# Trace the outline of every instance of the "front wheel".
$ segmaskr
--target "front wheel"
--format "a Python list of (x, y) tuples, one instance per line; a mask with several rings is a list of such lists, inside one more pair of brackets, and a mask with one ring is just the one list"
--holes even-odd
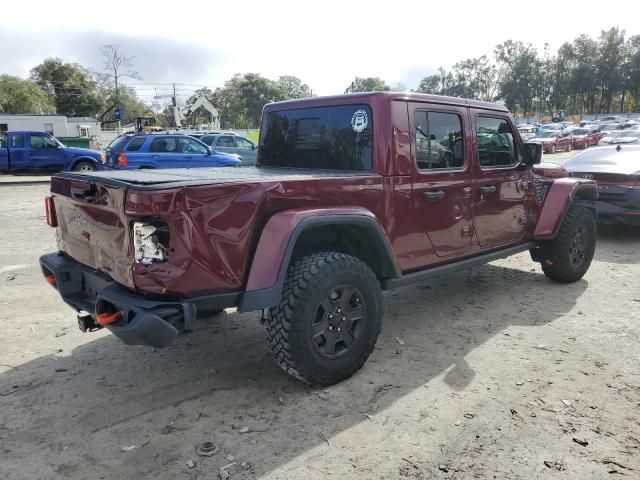
[(566, 283), (574, 282), (582, 278), (587, 271), (593, 258), (596, 244), (596, 220), (591, 211), (583, 207), (572, 207), (568, 211), (556, 238), (541, 245), (543, 254), (542, 265), (543, 271), (547, 277), (555, 281)]
[(74, 171), (83, 172), (92, 172), (97, 170), (95, 165), (90, 162), (84, 161), (80, 161), (75, 165), (73, 169)]
[(266, 321), (268, 341), (276, 361), (283, 370), (300, 380), (313, 385), (329, 385), (337, 383), (350, 377), (361, 368), (373, 350), (381, 329), (382, 315), (382, 297), (379, 282), (372, 270), (357, 258), (337, 252), (318, 252), (301, 258), (288, 270), (279, 304), (269, 310)]

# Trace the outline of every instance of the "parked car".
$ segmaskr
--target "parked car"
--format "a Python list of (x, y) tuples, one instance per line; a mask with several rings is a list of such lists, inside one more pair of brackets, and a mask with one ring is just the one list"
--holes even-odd
[(544, 130), (538, 133), (537, 137), (531, 140), (532, 141), (541, 143), (543, 146), (544, 153), (554, 153), (558, 150), (570, 151), (572, 147), (572, 138), (570, 134), (563, 134), (563, 132), (559, 130)]
[(621, 116), (613, 115), (607, 115), (609, 116), (605, 116), (600, 119), (601, 122), (611, 122), (620, 123), (624, 121), (624, 120)]
[(87, 172), (105, 169), (105, 157), (98, 151), (83, 148), (67, 147), (51, 135), (45, 132), (25, 131), (12, 131), (6, 133), (4, 140), (0, 138), (0, 173), (48, 173), (66, 171), (76, 171)]
[[(296, 378), (312, 384), (327, 385), (347, 379), (360, 369), (374, 348), (383, 320), (382, 292), (528, 250), (548, 278), (563, 283), (579, 281), (589, 268), (596, 245), (596, 222), (589, 203), (598, 196), (595, 181), (564, 176), (558, 167), (550, 178), (534, 170), (543, 157), (540, 143), (523, 143), (505, 106), (458, 98), (404, 93), (380, 92), (270, 103), (263, 108), (258, 167), (198, 169), (188, 172), (167, 169), (152, 176), (139, 171), (107, 172), (87, 177), (69, 173), (54, 175), (46, 202), (48, 224), (56, 228), (58, 251), (40, 257), (43, 276), (75, 310), (83, 312), (77, 321), (83, 331), (105, 327), (126, 343), (164, 347), (175, 339), (179, 331), (193, 331), (197, 312), (236, 306), (240, 312), (262, 310), (270, 346), (280, 367)], [(418, 165), (417, 129), (448, 140), (452, 158), (449, 164)], [(429, 142), (419, 148), (431, 149)], [(475, 140), (482, 133), (482, 144)]]
[(257, 160), (257, 146), (247, 138), (237, 135), (229, 135), (215, 134), (213, 135), (206, 135), (201, 138), (201, 141), (211, 147), (216, 151), (238, 155), (242, 160), (244, 165), (255, 165)]
[(640, 137), (640, 130), (621, 130), (617, 131), (608, 132), (607, 136), (601, 138), (598, 143), (599, 146), (603, 146), (615, 144), (638, 144)]
[(231, 166), (240, 165), (242, 162), (238, 156), (213, 151), (209, 146), (196, 139), (184, 134), (137, 134), (133, 135), (123, 135), (114, 140), (106, 149), (107, 166), (111, 169), (123, 169), (127, 170), (138, 169), (184, 168)]
[(542, 131), (552, 130), (555, 131), (560, 131), (563, 129), (563, 125), (559, 123), (546, 123), (548, 124), (543, 124), (539, 126), (538, 131), (539, 134)]
[(622, 129), (622, 124), (618, 123), (604, 123), (599, 125), (599, 131), (603, 132), (604, 133), (608, 132)]
[(573, 148), (578, 149), (585, 149), (591, 146), (597, 146), (602, 134), (596, 129), (579, 128), (575, 129), (571, 132), (572, 136), (572, 144)]
[(640, 225), (640, 146), (636, 145), (614, 146), (602, 147), (579, 153), (562, 165), (569, 171), (573, 177), (591, 179), (597, 181), (599, 196), (595, 204), (598, 215), (598, 220), (604, 223), (625, 223)]

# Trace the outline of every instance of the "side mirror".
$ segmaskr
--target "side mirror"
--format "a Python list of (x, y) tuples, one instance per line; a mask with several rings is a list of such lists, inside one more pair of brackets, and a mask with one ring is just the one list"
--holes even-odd
[(540, 164), (542, 159), (543, 147), (541, 143), (533, 142), (525, 142), (525, 163), (530, 166)]
[(208, 146), (207, 149), (207, 155), (213, 155), (213, 151), (211, 147)]
[(256, 150), (256, 145), (254, 144), (252, 144), (252, 150)]

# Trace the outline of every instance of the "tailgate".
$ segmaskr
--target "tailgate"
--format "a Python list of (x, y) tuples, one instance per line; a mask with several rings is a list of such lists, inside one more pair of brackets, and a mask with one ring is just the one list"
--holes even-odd
[(105, 272), (117, 282), (130, 288), (135, 288), (132, 270), (132, 249), (129, 232), (129, 223), (124, 213), (125, 187), (120, 185), (109, 185), (90, 177), (85, 180), (79, 174), (76, 179), (53, 176), (51, 182), (51, 191), (54, 201), (58, 224), (56, 237), (58, 249), (66, 253), (79, 262), (96, 270)]

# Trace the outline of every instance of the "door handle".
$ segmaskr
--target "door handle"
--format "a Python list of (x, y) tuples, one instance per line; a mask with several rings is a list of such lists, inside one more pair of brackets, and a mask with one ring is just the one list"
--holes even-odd
[(479, 188), (481, 194), (484, 195), (490, 194), (495, 192), (496, 191), (496, 187), (493, 185), (489, 185), (491, 186), (484, 186)]
[(438, 200), (444, 198), (445, 194), (445, 192), (441, 190), (437, 191), (424, 191), (422, 196), (430, 200)]

